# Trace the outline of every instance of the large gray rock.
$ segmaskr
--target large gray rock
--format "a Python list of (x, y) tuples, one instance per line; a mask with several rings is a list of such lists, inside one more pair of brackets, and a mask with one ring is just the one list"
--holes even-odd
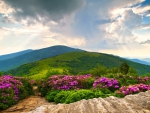
[(43, 105), (27, 113), (150, 113), (150, 91), (146, 91), (148, 92), (142, 92), (138, 94), (133, 95), (129, 95), (123, 98), (119, 98), (111, 96), (106, 98), (97, 98), (86, 100), (83, 99), (83, 100), (73, 103), (69, 104), (65, 104), (49, 105)]

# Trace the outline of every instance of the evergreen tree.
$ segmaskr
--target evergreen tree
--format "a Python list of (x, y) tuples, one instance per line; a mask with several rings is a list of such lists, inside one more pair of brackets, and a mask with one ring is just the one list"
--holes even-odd
[(123, 74), (127, 74), (129, 70), (129, 65), (127, 63), (123, 62), (120, 67), (120, 72)]

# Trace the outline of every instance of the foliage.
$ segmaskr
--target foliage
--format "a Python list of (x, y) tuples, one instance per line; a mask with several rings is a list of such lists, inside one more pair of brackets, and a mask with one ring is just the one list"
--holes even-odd
[(107, 97), (115, 94), (111, 93), (110, 94), (110, 90), (109, 93), (106, 91), (107, 89), (104, 91), (108, 93), (104, 93), (100, 90), (95, 89), (93, 90), (85, 89), (81, 89), (79, 90), (72, 90), (66, 91), (62, 90), (64, 91), (53, 90), (47, 93), (46, 99), (51, 102), (62, 103), (67, 103), (67, 104), (78, 101), (83, 99), (87, 99), (85, 100), (89, 99), (101, 97)]
[(93, 84), (93, 87), (96, 88), (102, 88), (100, 89), (104, 88), (107, 88), (113, 92), (115, 90), (119, 88), (119, 82), (113, 78), (109, 78), (103, 77), (102, 78), (96, 79)]
[[(62, 103), (70, 103), (78, 101), (84, 99), (88, 99), (101, 97), (104, 98), (110, 96), (123, 97), (128, 94), (132, 94), (137, 93), (143, 91), (150, 90), (150, 85), (148, 85), (150, 82), (150, 77), (148, 76), (143, 76), (137, 77), (139, 76), (120, 75), (115, 75), (113, 76), (114, 78), (101, 77), (97, 76), (86, 75), (82, 76), (81, 75), (77, 76), (70, 76), (64, 75), (66, 76), (51, 76), (47, 81), (47, 88), (44, 89), (49, 89), (45, 95), (46, 95), (46, 99), (51, 102)], [(72, 84), (73, 81), (77, 81), (75, 82), (79, 84)], [(49, 87), (49, 83), (55, 83), (53, 85), (51, 84)], [(91, 86), (93, 82), (93, 87), (91, 87)]]
[(0, 78), (3, 74), (0, 70)]
[(46, 80), (41, 80), (38, 85), (38, 89), (41, 93), (42, 96), (45, 96), (47, 93), (48, 92), (52, 90), (64, 90), (79, 89), (91, 88), (94, 81), (94, 77), (93, 79), (90, 74), (86, 74), (88, 75), (71, 76), (63, 75), (55, 75), (51, 76)]
[(129, 67), (127, 63), (125, 62), (123, 62), (120, 67), (120, 72), (123, 74), (127, 74), (129, 70)]
[(46, 96), (47, 92), (49, 92), (51, 90), (48, 85), (47, 82), (48, 81), (43, 79), (39, 81), (38, 84), (38, 91), (41, 92), (41, 96)]
[(91, 99), (95, 97), (95, 96), (92, 90), (89, 90), (83, 89), (81, 90), (71, 91), (69, 95), (67, 97), (65, 101), (65, 103), (70, 103), (74, 102), (84, 99), (88, 100), (86, 99)]
[(60, 75), (62, 73), (58, 70), (49, 70), (46, 74), (46, 78), (48, 78), (53, 75)]
[(33, 94), (33, 91), (31, 86), (29, 82), (26, 80), (22, 78), (17, 78), (12, 76), (6, 75), (1, 77), (0, 78), (0, 109), (5, 109), (12, 105), (16, 103), (20, 100), (26, 97), (31, 94)]
[(48, 92), (46, 96), (46, 99), (50, 102), (54, 102), (54, 99), (59, 92), (61, 92), (61, 90), (52, 90)]
[(103, 75), (107, 73), (107, 68), (105, 66), (97, 65), (97, 67), (93, 68), (94, 69), (90, 71), (91, 74), (95, 76), (99, 76)]
[(62, 91), (56, 94), (54, 98), (54, 101), (57, 103), (68, 103), (66, 104), (78, 101), (84, 99), (91, 99), (97, 97), (102, 97), (104, 95), (101, 91), (97, 90), (90, 90), (86, 89), (82, 89), (80, 90), (76, 90), (66, 91)]
[(134, 76), (132, 75), (137, 76), (138, 75), (137, 71), (132, 67), (129, 67), (129, 69), (128, 74)]
[(107, 69), (107, 73), (110, 73), (115, 74), (120, 72), (119, 68), (115, 67)]
[(142, 84), (143, 83), (139, 84), (131, 85), (127, 86), (123, 86), (117, 91), (116, 92), (116, 93), (126, 95), (133, 94), (146, 91), (149, 90), (150, 90), (150, 85)]

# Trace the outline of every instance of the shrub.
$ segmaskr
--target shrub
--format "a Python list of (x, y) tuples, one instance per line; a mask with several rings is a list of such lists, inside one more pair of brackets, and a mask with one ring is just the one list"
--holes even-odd
[(83, 90), (71, 91), (68, 97), (66, 98), (65, 103), (70, 103), (78, 101), (84, 99), (91, 99), (95, 97), (95, 95), (92, 90), (91, 90), (81, 89)]
[(47, 83), (47, 80), (42, 79), (42, 80), (38, 82), (38, 91), (42, 94), (40, 95), (44, 97), (47, 93), (47, 92), (51, 90)]
[(93, 87), (96, 88), (101, 88), (99, 89), (106, 88), (110, 88), (108, 89), (112, 91), (112, 92), (119, 88), (119, 82), (113, 78), (110, 78), (102, 77), (100, 78), (95, 80), (93, 84)]
[(61, 90), (63, 91), (57, 90), (53, 90), (47, 93), (46, 98), (47, 100), (51, 102), (62, 103), (68, 103), (66, 104), (78, 101), (83, 99), (87, 99), (85, 100), (89, 99), (101, 97), (107, 97), (113, 95), (113, 93), (110, 93), (110, 92), (106, 94), (105, 94), (100, 90), (96, 89), (92, 90), (86, 89), (82, 89), (78, 90), (73, 90), (65, 91)]
[(70, 91), (62, 91), (60, 92), (55, 96), (54, 101), (57, 103), (65, 103), (66, 98), (73, 92)]
[(127, 86), (123, 86), (117, 91), (115, 92), (118, 94), (126, 95), (133, 94), (146, 91), (149, 90), (150, 90), (150, 85), (142, 84), (143, 83), (139, 84), (131, 85)]
[[(56, 77), (56, 75), (49, 77), (50, 78), (46, 81), (44, 81), (45, 83), (42, 82), (40, 86), (39, 86), (42, 92), (44, 90), (42, 89), (57, 90), (67, 90), (76, 89), (80, 89), (88, 87), (91, 87), (90, 84), (91, 86), (91, 82), (94, 80), (92, 78), (88, 80), (87, 79), (91, 77), (91, 75), (89, 74), (83, 76), (82, 75), (76, 76), (61, 75), (57, 75)], [(87, 82), (85, 81), (87, 80)]]
[(59, 90), (51, 90), (53, 91), (49, 91), (46, 96), (46, 99), (50, 102), (54, 102), (54, 99), (59, 92), (62, 92)]
[(105, 66), (97, 65), (97, 67), (93, 68), (90, 72), (92, 75), (97, 76), (105, 75), (107, 72), (107, 68)]
[(0, 109), (5, 109), (12, 105), (16, 103), (20, 100), (24, 98), (30, 94), (33, 93), (32, 88), (28, 81), (23, 79), (23, 78), (14, 77), (12, 76), (7, 75), (0, 77)]

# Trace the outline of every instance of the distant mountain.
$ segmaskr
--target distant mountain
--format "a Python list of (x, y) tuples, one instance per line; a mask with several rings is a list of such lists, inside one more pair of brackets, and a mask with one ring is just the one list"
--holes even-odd
[(30, 52), (34, 50), (28, 49), (30, 50), (26, 50), (14, 53), (3, 55), (0, 56), (0, 60), (4, 60), (9, 59), (22, 55)]
[(46, 58), (52, 57), (58, 55), (69, 52), (79, 51), (83, 51), (83, 50), (71, 48), (66, 46), (62, 46), (60, 45), (58, 46), (54, 46), (50, 47), (37, 50), (32, 51), (28, 53), (18, 56), (13, 58), (0, 61), (0, 70), (2, 71), (6, 71), (17, 67), (23, 64), (29, 63), (40, 60)]
[(142, 60), (150, 63), (150, 58), (146, 58), (142, 59)]
[(147, 62), (142, 60), (136, 59), (128, 59), (128, 60), (142, 64), (146, 65), (150, 65), (150, 62)]
[(61, 72), (66, 71), (66, 70), (70, 72), (70, 74), (75, 74), (88, 71), (97, 66), (97, 64), (103, 65), (109, 68), (114, 67), (120, 67), (121, 63), (125, 62), (130, 66), (136, 69), (136, 71), (140, 74), (144, 74), (150, 72), (150, 66), (145, 65), (130, 61), (126, 59), (122, 58), (107, 54), (90, 52), (69, 52), (71, 53), (67, 53), (63, 54), (53, 57), (45, 59), (31, 63), (26, 64), (19, 67), (15, 69), (13, 69), (7, 72), (7, 74), (9, 74), (21, 76), (31, 76), (35, 78), (41, 78), (46, 75), (46, 73), (52, 70), (58, 70)]

